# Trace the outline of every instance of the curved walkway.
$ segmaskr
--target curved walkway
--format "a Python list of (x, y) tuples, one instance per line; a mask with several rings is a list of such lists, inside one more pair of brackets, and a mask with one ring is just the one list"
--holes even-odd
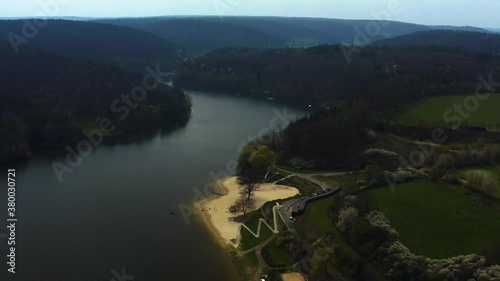
[[(269, 225), (263, 218), (259, 219), (258, 226), (256, 232), (253, 231), (243, 223), (241, 226), (251, 233), (254, 237), (258, 238), (260, 237), (262, 224), (269, 228), (273, 233), (270, 237), (260, 244), (250, 249), (240, 252), (237, 256), (242, 256), (255, 251), (258, 261), (258, 265), (254, 276), (254, 280), (259, 280), (263, 269), (266, 263), (261, 253), (262, 248), (275, 239), (279, 232), (277, 217), (278, 215), (290, 231), (295, 232), (286, 213), (286, 208), (291, 208), (298, 199), (293, 199), (283, 203), (283, 205), (276, 204), (273, 208), (273, 216), (274, 228)], [(329, 173), (307, 174), (294, 173), (275, 167), (278, 170), (286, 173), (291, 174), (273, 183), (277, 183), (291, 177), (296, 176), (300, 177), (320, 186), (325, 191), (328, 189), (321, 182), (313, 178), (316, 176), (325, 176), (325, 177), (345, 175), (348, 172), (333, 172)], [(267, 175), (266, 176), (263, 182), (266, 181)]]
[(319, 186), (325, 191), (327, 188), (323, 183), (315, 179), (313, 178), (319, 176), (327, 177), (340, 176), (347, 175), (345, 174), (349, 172), (348, 171), (340, 172), (329, 172), (323, 173), (311, 174), (297, 173), (289, 171), (277, 167), (273, 167), (277, 170), (288, 174), (291, 174), (285, 178), (288, 178), (292, 176), (297, 176), (310, 181), (311, 182)]

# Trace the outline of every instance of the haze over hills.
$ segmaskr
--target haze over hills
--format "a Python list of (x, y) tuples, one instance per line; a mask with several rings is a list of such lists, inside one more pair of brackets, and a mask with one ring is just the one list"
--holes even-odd
[(430, 30), (443, 30), (458, 31), (475, 32), (479, 32), (486, 33), (490, 32), (490, 30), (482, 28), (470, 26), (462, 26), (458, 27), (456, 26), (442, 25), (439, 25), (435, 26), (429, 26)]
[(21, 42), (15, 44), (19, 46), (26, 45), (31, 48), (35, 48), (70, 57), (85, 58), (108, 64), (120, 66), (130, 70), (141, 71), (149, 64), (160, 64), (165, 70), (176, 58), (175, 48), (173, 44), (153, 34), (123, 26), (111, 25), (91, 22), (58, 20), (48, 20), (45, 26), (36, 29), (36, 34), (28, 42), (22, 32), (26, 21), (18, 20), (0, 21), (0, 34), (6, 34), (0, 38), (0, 43)]
[(500, 54), (500, 34), (472, 32), (468, 32), (449, 30), (432, 30), (430, 31), (422, 31), (397, 37), (379, 41), (373, 44), (379, 46), (403, 47), (422, 46), (439, 46), (453, 48), (472, 50), (473, 51)]
[[(435, 29), (447, 29), (488, 32), (482, 28), (442, 26), (444, 27), (431, 26), (391, 21), (361, 20), (351, 20), (316, 18), (257, 17), (244, 17), (228, 16), (223, 18), (211, 16), (194, 16), (192, 17), (163, 17), (106, 19), (97, 20), (100, 22), (132, 27), (155, 34), (175, 43), (191, 53), (202, 52), (224, 47), (256, 47), (263, 48), (286, 47), (307, 47), (324, 44), (336, 44), (340, 43), (355, 44), (367, 44), (380, 40), (420, 31)], [(369, 30), (374, 25), (380, 26), (380, 31), (372, 34)]]

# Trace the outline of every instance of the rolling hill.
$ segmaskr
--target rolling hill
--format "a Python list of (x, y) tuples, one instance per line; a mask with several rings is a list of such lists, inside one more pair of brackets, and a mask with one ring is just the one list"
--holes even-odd
[[(248, 47), (265, 48), (288, 47), (309, 47), (323, 44), (354, 43), (367, 44), (380, 40), (411, 33), (439, 28), (435, 27), (401, 22), (368, 20), (350, 20), (315, 18), (258, 17), (246, 17), (226, 16), (222, 18), (205, 16), (193, 16), (191, 17), (161, 17), (139, 18), (103, 19), (97, 21), (99, 22), (131, 27), (152, 33), (177, 44), (190, 53), (197, 53), (225, 47)], [(367, 35), (369, 29), (374, 23), (381, 27), (380, 32), (371, 36)], [(448, 26), (441, 28), (449, 29), (466, 30), (470, 27), (454, 27)]]
[(402, 47), (437, 46), (470, 50), (480, 52), (485, 52), (489, 53), (500, 54), (500, 34), (489, 33), (469, 32), (446, 30), (434, 30), (430, 31), (422, 31), (376, 42), (373, 44), (379, 46)]
[[(34, 36), (23, 36), (23, 30), (26, 21), (18, 20), (0, 21), (0, 34), (10, 35), (0, 37), (0, 43), (6, 43), (10, 44), (10, 40), (21, 41), (18, 45), (25, 45), (31, 48), (40, 49), (68, 57), (85, 58), (99, 62), (119, 66), (136, 71), (143, 71), (146, 66), (152, 64), (161, 64), (164, 69), (174, 62), (176, 58), (175, 45), (155, 35), (143, 31), (121, 26), (82, 21), (48, 20), (45, 26), (37, 28)], [(25, 39), (15, 39), (16, 35)]]
[[(19, 53), (15, 54), (9, 45), (0, 45), (0, 64), (8, 67), (2, 68), (0, 100), (0, 163), (29, 157), (31, 147), (63, 146), (83, 138), (82, 129), (92, 130), (97, 128), (96, 119), (105, 117), (112, 121), (115, 128), (112, 132), (102, 132), (106, 134), (113, 134), (125, 131), (168, 124), (181, 124), (190, 114), (190, 101), (183, 91), (171, 88), (159, 83), (149, 91), (143, 90), (147, 94), (133, 107), (113, 110), (112, 104), (122, 100), (122, 94), (131, 94), (133, 89), (144, 84), (142, 75), (125, 71), (117, 67), (95, 63), (91, 61), (65, 57), (37, 50), (22, 47)], [(147, 82), (150, 85), (154, 85), (155, 80)]]

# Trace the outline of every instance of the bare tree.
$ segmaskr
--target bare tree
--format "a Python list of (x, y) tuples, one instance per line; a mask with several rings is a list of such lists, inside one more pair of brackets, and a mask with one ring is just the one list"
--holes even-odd
[(249, 200), (250, 200), (255, 190), (257, 190), (260, 186), (260, 182), (259, 184), (258, 179), (260, 178), (255, 175), (250, 175), (246, 176), (242, 176), (238, 179), (242, 189), (241, 189), (240, 193), (246, 196), (248, 201)]
[(248, 198), (246, 195), (242, 195), (232, 206), (230, 206), (229, 210), (231, 213), (235, 213), (240, 212), (244, 214), (245, 215), (250, 211), (252, 210), (254, 206), (254, 202), (253, 200)]

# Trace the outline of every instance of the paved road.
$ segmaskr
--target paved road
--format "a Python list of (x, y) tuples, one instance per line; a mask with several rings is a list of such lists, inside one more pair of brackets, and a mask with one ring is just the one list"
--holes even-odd
[(279, 213), (282, 220), (290, 231), (295, 234), (295, 230), (292, 225), (291, 214), (293, 205), (298, 201), (302, 199), (303, 198), (298, 198), (300, 199), (295, 199), (284, 202), (280, 209), (279, 208)]

